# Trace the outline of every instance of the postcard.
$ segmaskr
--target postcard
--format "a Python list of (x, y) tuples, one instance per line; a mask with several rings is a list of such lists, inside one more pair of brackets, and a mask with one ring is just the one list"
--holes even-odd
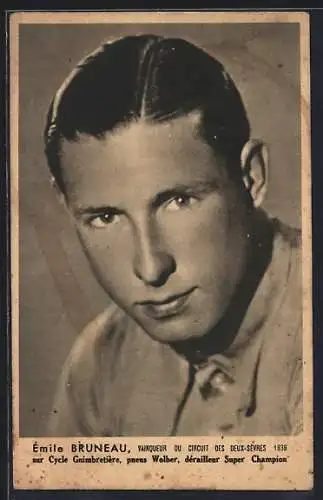
[(15, 12), (10, 15), (10, 176), (11, 210), (13, 477), (16, 489), (138, 489), (309, 490), (313, 484), (312, 284), (309, 16), (303, 12), (41, 12)]

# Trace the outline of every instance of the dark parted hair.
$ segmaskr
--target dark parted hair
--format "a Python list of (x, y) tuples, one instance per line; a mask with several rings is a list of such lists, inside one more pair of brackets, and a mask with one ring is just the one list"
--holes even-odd
[(86, 134), (99, 139), (119, 125), (140, 119), (155, 122), (166, 121), (189, 113), (194, 110), (199, 110), (201, 114), (199, 132), (202, 138), (215, 149), (222, 152), (230, 160), (226, 163), (238, 174), (241, 149), (250, 136), (249, 123), (241, 97), (231, 78), (225, 70), (222, 64), (202, 49), (187, 41), (179, 38), (168, 38), (152, 35), (139, 35), (125, 37), (105, 43), (78, 64), (54, 96), (48, 114), (44, 137), (45, 141), (45, 152), (51, 173), (59, 188), (64, 192), (64, 184), (60, 164), (60, 140), (77, 141), (80, 134)]

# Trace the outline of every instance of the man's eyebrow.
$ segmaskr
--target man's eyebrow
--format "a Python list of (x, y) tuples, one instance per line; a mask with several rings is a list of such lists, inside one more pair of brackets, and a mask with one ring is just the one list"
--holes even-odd
[(114, 213), (118, 213), (122, 211), (120, 210), (119, 210), (115, 207), (114, 207), (107, 205), (102, 205), (98, 206), (90, 206), (78, 207), (74, 210), (74, 214), (78, 217), (79, 217), (86, 214), (87, 215), (93, 215), (100, 214), (106, 211), (108, 211), (113, 214)]
[(216, 180), (212, 180), (210, 181), (198, 181), (188, 185), (184, 184), (177, 184), (169, 188), (164, 190), (159, 193), (153, 198), (151, 202), (151, 206), (155, 208), (159, 206), (164, 202), (175, 196), (186, 195), (193, 195), (206, 194), (211, 192), (215, 190), (219, 187), (219, 182)]

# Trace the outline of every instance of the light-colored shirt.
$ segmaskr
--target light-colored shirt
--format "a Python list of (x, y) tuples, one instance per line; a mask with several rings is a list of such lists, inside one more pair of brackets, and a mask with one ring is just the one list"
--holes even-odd
[(299, 433), (302, 429), (302, 306), (301, 263), (298, 232), (274, 220), (275, 231), (271, 261), (249, 306), (234, 342), (225, 352), (213, 355), (199, 365), (192, 365), (171, 347), (153, 340), (135, 322), (116, 306), (112, 305), (90, 324), (78, 338), (66, 362), (59, 385), (50, 421), (49, 432), (50, 436), (102, 436), (235, 435), (289, 435)]

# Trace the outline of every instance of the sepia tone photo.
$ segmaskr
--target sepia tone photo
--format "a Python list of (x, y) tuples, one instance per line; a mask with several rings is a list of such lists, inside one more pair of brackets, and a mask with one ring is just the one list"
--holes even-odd
[(244, 488), (232, 479), (232, 465), (247, 471), (248, 481), (265, 489), (275, 489), (278, 483), (285, 489), (310, 488), (312, 463), (311, 290), (308, 20), (301, 14), (222, 14), (155, 14), (25, 14), (12, 18), (11, 99), (13, 323), (13, 407), (17, 487), (141, 488), (145, 477), (147, 488), (191, 488), (204, 478), (202, 487)]

